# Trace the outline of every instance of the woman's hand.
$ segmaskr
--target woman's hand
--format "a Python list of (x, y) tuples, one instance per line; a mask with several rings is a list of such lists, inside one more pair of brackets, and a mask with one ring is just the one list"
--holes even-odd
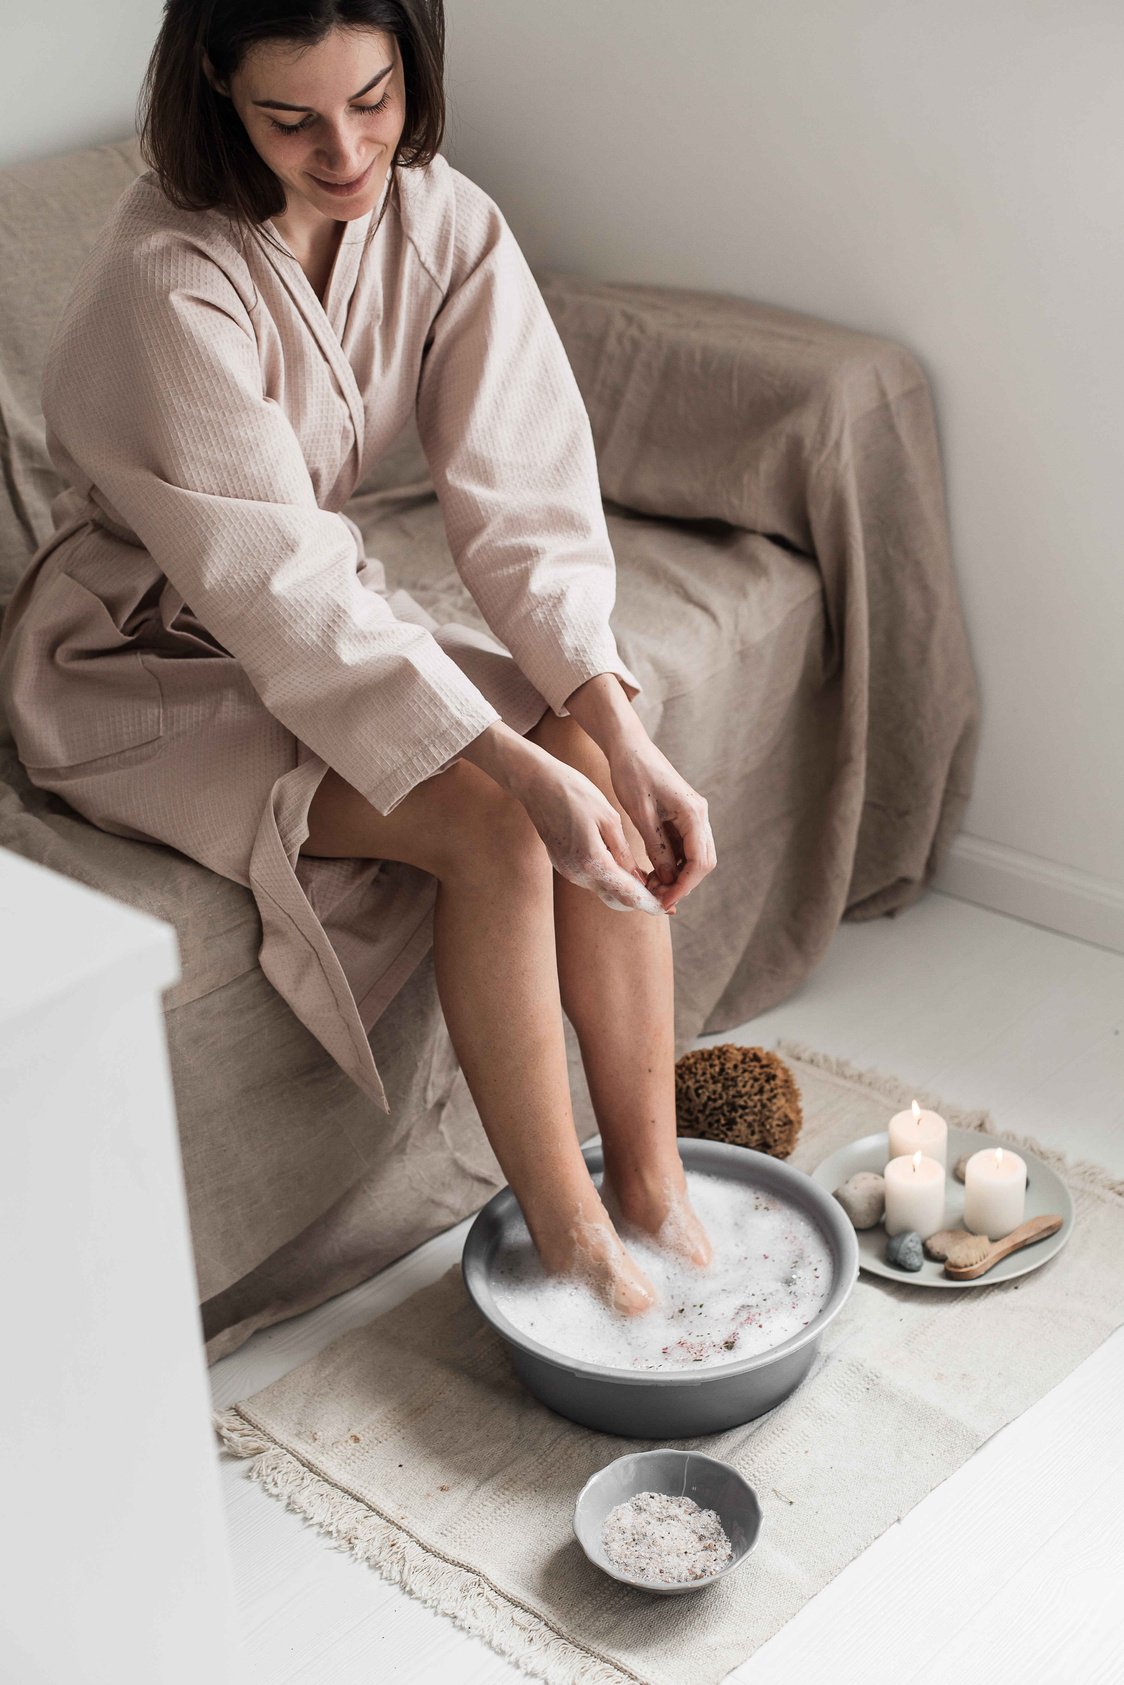
[(717, 858), (706, 801), (684, 780), (650, 738), (634, 707), (620, 675), (606, 671), (583, 682), (566, 700), (567, 708), (599, 746), (608, 761), (615, 795), (643, 839), (653, 869), (645, 880), (666, 911), (673, 914), (679, 901), (717, 865)]
[(568, 881), (592, 890), (607, 905), (616, 910), (639, 910), (663, 917), (664, 908), (646, 884), (646, 877), (633, 856), (616, 808), (587, 776), (563, 761), (543, 753), (521, 769), (516, 792), (547, 849), (553, 867)]
[(604, 750), (608, 759), (615, 793), (644, 840), (653, 869), (645, 881), (669, 913), (717, 865), (717, 858), (706, 802), (677, 771), (642, 729), (609, 739)]

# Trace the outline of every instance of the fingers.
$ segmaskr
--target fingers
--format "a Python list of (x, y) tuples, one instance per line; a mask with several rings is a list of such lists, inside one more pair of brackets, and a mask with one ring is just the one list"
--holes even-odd
[(600, 850), (561, 870), (563, 876), (580, 887), (589, 890), (613, 910), (641, 911), (663, 918), (665, 910), (646, 885), (645, 879), (632, 854), (616, 811), (606, 802), (606, 811), (599, 818), (594, 844), (600, 843)]
[(684, 808), (676, 823), (664, 821), (664, 828), (669, 834), (669, 847), (675, 853), (676, 875), (672, 885), (653, 885), (653, 891), (670, 912), (717, 864), (717, 855), (709, 820), (708, 805), (704, 798), (697, 796), (695, 802)]
[(644, 882), (666, 912), (673, 913), (677, 905), (717, 864), (717, 854), (710, 824), (708, 802), (687, 784), (651, 742), (638, 748), (634, 745), (609, 758), (614, 790), (643, 842), (651, 863)]
[(582, 886), (591, 889), (608, 906), (614, 910), (646, 912), (660, 917), (664, 917), (664, 910), (659, 901), (645, 886), (615, 865), (593, 862), (587, 867), (580, 880)]
[[(672, 827), (670, 837), (661, 826), (654, 801), (650, 793), (630, 810), (630, 817), (638, 832), (651, 862), (651, 869), (645, 872), (635, 868), (640, 879), (653, 893), (662, 887), (675, 883), (678, 867), (675, 844), (678, 839)], [(636, 865), (629, 849), (627, 857), (630, 866)], [(624, 832), (617, 815), (621, 841), (624, 842)]]
[(631, 878), (646, 886), (646, 878), (639, 866), (632, 852), (619, 817), (615, 810), (610, 808), (600, 826), (601, 836), (611, 856), (618, 866)]
[(644, 823), (638, 826), (644, 837), (645, 845), (655, 873), (660, 883), (669, 884), (674, 883), (677, 873), (677, 862), (674, 844), (669, 838), (656, 816), (654, 806), (642, 816)]
[[(598, 892), (606, 900), (605, 890), (615, 897), (623, 897), (623, 901), (614, 899), (613, 905), (619, 906), (623, 904), (630, 910), (641, 910), (662, 915), (664, 909), (649, 888), (645, 875), (634, 858), (619, 816), (609, 804), (609, 810), (600, 828), (606, 848), (618, 871), (609, 871), (604, 879), (600, 879)], [(624, 874), (625, 884), (620, 883), (618, 874)]]

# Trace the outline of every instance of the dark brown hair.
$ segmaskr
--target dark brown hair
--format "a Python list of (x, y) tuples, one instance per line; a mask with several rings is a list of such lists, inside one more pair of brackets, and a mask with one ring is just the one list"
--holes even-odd
[(139, 99), (137, 127), (142, 155), (168, 198), (181, 209), (222, 209), (237, 223), (255, 226), (285, 211), (284, 186), (255, 149), (232, 102), (213, 88), (202, 66), (205, 53), (218, 80), (228, 85), (254, 43), (271, 39), (315, 46), (334, 28), (374, 28), (396, 37), (402, 62), (406, 111), (402, 134), (391, 163), (384, 212), (394, 190), (396, 169), (428, 165), (442, 142), (445, 118), (444, 75), (445, 27), (443, 0), (165, 0), (163, 21), (148, 64)]

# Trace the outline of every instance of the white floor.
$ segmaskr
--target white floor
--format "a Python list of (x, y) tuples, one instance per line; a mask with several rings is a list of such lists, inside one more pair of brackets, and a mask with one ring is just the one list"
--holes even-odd
[[(944, 1685), (959, 1665), (993, 1685), (1091, 1685), (1124, 1682), (1124, 1330), (1119, 1330), (1078, 1371), (1002, 1432), (848, 1567), (747, 1663), (728, 1676), (728, 1685), (764, 1685), (789, 1680)], [(990, 1108), (997, 1124), (1124, 1173), (1124, 957), (933, 892), (898, 917), (840, 927), (824, 961), (799, 992), (771, 1012), (711, 1039), (770, 1046), (784, 1036), (897, 1075), (958, 1105)], [(528, 1676), (353, 1559), (245, 1477), (246, 1463), (223, 1456), (221, 1463), (245, 1645), (242, 1685), (372, 1685), (373, 1681), (498, 1685)], [(211, 1370), (216, 1407), (235, 1402), (294, 1367), (342, 1332), (379, 1314), (443, 1272), (459, 1255), (468, 1219), (361, 1286), (303, 1317), (264, 1331)]]

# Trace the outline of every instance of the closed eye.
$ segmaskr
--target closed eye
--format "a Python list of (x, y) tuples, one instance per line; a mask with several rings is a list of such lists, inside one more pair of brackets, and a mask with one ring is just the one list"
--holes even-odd
[[(280, 123), (272, 118), (267, 119), (275, 130), (290, 135), (295, 134), (307, 129), (316, 118), (307, 117), (299, 123), (291, 125)], [(389, 104), (391, 96), (389, 90), (377, 104), (360, 105), (353, 108), (361, 113), (368, 114), (383, 110)]]

